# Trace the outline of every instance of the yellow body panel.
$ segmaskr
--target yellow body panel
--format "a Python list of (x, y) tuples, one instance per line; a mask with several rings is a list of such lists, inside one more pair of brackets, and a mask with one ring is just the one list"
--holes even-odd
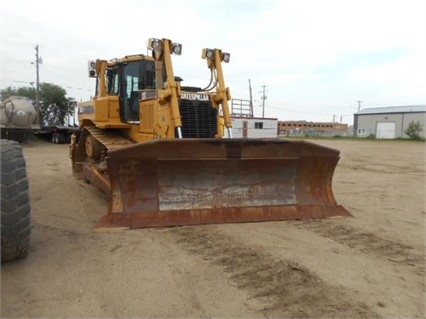
[(108, 96), (108, 116), (110, 119), (114, 118), (118, 119), (120, 118), (119, 105), (119, 97), (117, 96)]
[(131, 125), (122, 122), (120, 118), (119, 109), (119, 100), (118, 96), (107, 96), (93, 99), (88, 101), (82, 102), (79, 105), (78, 119), (82, 126), (88, 125), (82, 123), (92, 123), (91, 125), (102, 128), (130, 129)]

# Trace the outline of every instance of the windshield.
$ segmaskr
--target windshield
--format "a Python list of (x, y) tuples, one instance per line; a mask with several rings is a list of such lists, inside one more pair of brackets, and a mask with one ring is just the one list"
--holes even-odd
[[(140, 90), (146, 89), (155, 88), (155, 62), (143, 60), (141, 61), (133, 61), (125, 63), (121, 67), (122, 71), (121, 80), (121, 93), (120, 93), (122, 104), (122, 116), (125, 121), (139, 121), (139, 108)], [(111, 82), (116, 83), (113, 79)]]

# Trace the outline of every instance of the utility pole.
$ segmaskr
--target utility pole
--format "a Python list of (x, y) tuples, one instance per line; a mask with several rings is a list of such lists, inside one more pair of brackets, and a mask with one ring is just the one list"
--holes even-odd
[(265, 116), (265, 100), (267, 99), (266, 92), (266, 87), (268, 86), (264, 85), (262, 87), (263, 89), (261, 93), (262, 93), (261, 99), (262, 101), (262, 118), (266, 117)]
[(361, 107), (361, 102), (364, 102), (362, 101), (356, 101), (358, 104), (358, 113), (360, 111)]
[(251, 82), (249, 78), (248, 82), (249, 80), (249, 87), (250, 103), (250, 107), (249, 105), (250, 111), (249, 109), (250, 113), (250, 117), (253, 117), (254, 116), (253, 109), (253, 104), (252, 91)]
[(39, 72), (39, 64), (42, 64), (42, 60), (40, 56), (39, 55), (39, 47), (37, 44), (35, 48), (36, 52), (36, 58), (35, 62), (36, 66), (36, 107), (39, 112), (40, 108), (40, 91)]

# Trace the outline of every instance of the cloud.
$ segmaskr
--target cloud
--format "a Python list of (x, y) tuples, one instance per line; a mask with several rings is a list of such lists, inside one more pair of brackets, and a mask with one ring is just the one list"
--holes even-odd
[[(332, 120), (333, 114), (346, 113), (361, 99), (364, 106), (385, 106), (396, 103), (425, 104), (426, 99), (421, 89), (426, 87), (425, 70), (426, 44), (426, 3), (421, 0), (354, 0), (242, 1), (147, 1), (123, 0), (119, 3), (112, 1), (76, 1), (54, 5), (50, 1), (6, 0), (1, 2), (2, 10), (2, 88), (20, 81), (35, 81), (35, 72), (30, 63), (35, 59), (34, 45), (38, 44), (43, 61), (40, 70), (42, 80), (66, 87), (70, 96), (86, 99), (90, 97), (94, 84), (87, 76), (87, 60), (98, 58), (108, 59), (136, 53), (146, 53), (146, 40), (151, 37), (166, 37), (183, 44), (183, 55), (174, 57), (175, 74), (183, 77), (185, 85), (205, 87), (210, 77), (205, 61), (201, 59), (201, 49), (205, 47), (219, 48), (231, 53), (231, 62), (223, 67), (227, 82), (234, 98), (249, 98), (248, 79), (251, 79), (254, 100), (260, 101), (262, 84), (268, 86), (267, 115), (285, 119), (318, 119), (320, 113)], [(285, 108), (301, 112), (279, 111)], [(17, 6), (26, 10), (16, 10)]]

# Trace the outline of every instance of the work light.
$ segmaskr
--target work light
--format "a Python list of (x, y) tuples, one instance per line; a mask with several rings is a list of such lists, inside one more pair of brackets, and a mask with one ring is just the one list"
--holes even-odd
[(177, 43), (172, 43), (172, 52), (177, 55), (181, 55), (182, 51), (182, 45)]
[(229, 63), (230, 59), (230, 53), (222, 53), (222, 61), (226, 63)]
[(91, 60), (89, 61), (88, 62), (88, 67), (89, 77), (93, 78), (97, 76), (96, 67), (96, 61)]
[(202, 54), (202, 58), (205, 59), (213, 59), (214, 57), (214, 51), (213, 49), (209, 49), (205, 48), (207, 49), (203, 49)]
[(160, 39), (150, 38), (148, 41), (148, 49), (155, 50), (161, 50), (162, 46), (162, 41)]

